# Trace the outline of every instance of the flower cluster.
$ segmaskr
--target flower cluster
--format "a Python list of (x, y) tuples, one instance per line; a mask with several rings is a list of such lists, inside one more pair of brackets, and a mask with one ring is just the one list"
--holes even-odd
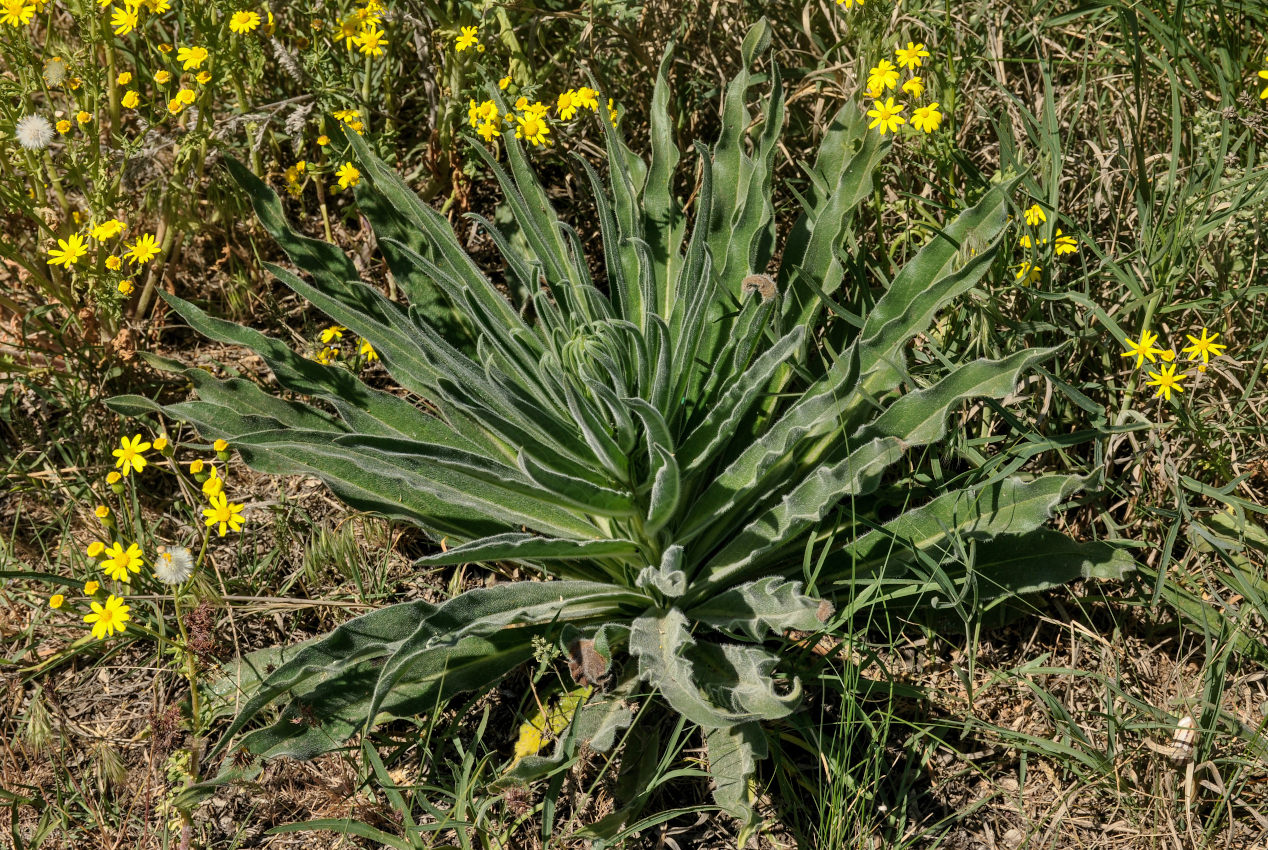
[[(926, 87), (923, 77), (915, 73), (923, 64), (923, 59), (931, 56), (924, 44), (908, 41), (906, 47), (899, 46), (895, 48), (897, 65), (887, 59), (881, 59), (878, 64), (870, 69), (866, 85), (866, 95), (874, 101), (873, 108), (866, 113), (873, 119), (868, 129), (877, 128), (882, 135), (888, 132), (897, 133), (900, 126), (909, 122), (902, 114), (908, 104), (896, 103), (892, 95), (886, 95), (887, 90), (899, 91), (913, 98), (920, 99), (924, 94)], [(932, 101), (916, 108), (911, 116), (910, 125), (917, 130), (930, 133), (938, 129), (943, 118), (938, 102)], [(900, 69), (910, 75), (907, 80), (900, 83)]]
[(155, 235), (142, 234), (129, 245), (117, 239), (128, 226), (122, 221), (112, 217), (89, 227), (86, 235), (74, 232), (64, 239), (56, 238), (56, 246), (48, 250), (48, 264), (69, 269), (78, 265), (89, 253), (90, 241), (96, 248), (95, 255), (107, 269), (114, 271), (121, 270), (124, 259), (134, 266), (144, 265), (154, 259), (160, 252), (160, 247)]
[[(337, 361), (343, 356), (344, 344), (344, 335), (349, 329), (340, 325), (331, 325), (323, 330), (320, 335), (320, 340), (322, 347), (314, 357), (317, 362), (323, 365), (329, 365)], [(357, 357), (362, 365), (366, 365), (380, 358), (369, 340), (361, 339), (357, 345)], [(349, 343), (355, 341), (350, 339)]]
[(346, 50), (351, 51), (355, 48), (368, 57), (378, 57), (383, 55), (387, 39), (386, 33), (380, 26), (383, 21), (383, 4), (377, 0), (367, 0), (365, 5), (355, 10), (340, 21), (336, 38), (343, 41)]
[[(84, 549), (90, 564), (101, 573), (104, 580), (114, 583), (104, 602), (100, 601), (102, 583), (94, 578), (84, 581), (83, 590), (92, 610), (82, 618), (92, 627), (93, 636), (101, 639), (123, 631), (130, 616), (122, 594), (131, 587), (134, 576), (141, 576), (146, 563), (144, 543), (128, 536), (139, 524), (133, 515), (135, 501), (121, 497), (115, 509), (104, 503), (96, 506), (94, 513), (105, 531), (104, 538), (93, 541)], [(115, 496), (124, 496), (126, 481), (135, 481), (153, 461), (146, 453), (157, 452), (159, 462), (183, 477), (180, 468), (174, 461), (175, 449), (165, 435), (157, 437), (151, 442), (137, 435), (120, 437), (120, 447), (113, 452), (116, 468), (108, 474), (106, 481)], [(240, 531), (244, 524), (243, 505), (230, 502), (224, 491), (224, 481), (213, 462), (198, 458), (189, 463), (188, 469), (209, 505), (202, 512), (208, 536), (214, 529), (223, 537), (229, 529)], [(155, 549), (152, 578), (165, 585), (178, 586), (189, 580), (197, 570), (198, 563), (186, 547), (158, 545)], [(228, 444), (218, 439), (213, 447), (216, 459), (224, 462), (229, 459)], [(65, 594), (56, 594), (48, 600), (51, 608), (59, 609), (65, 602)], [(116, 520), (116, 510), (123, 516)]]
[[(1170, 402), (1172, 392), (1181, 393), (1185, 390), (1181, 383), (1191, 376), (1186, 372), (1177, 373), (1176, 353), (1173, 349), (1156, 347), (1159, 335), (1144, 328), (1137, 341), (1127, 340), (1127, 349), (1121, 356), (1135, 358), (1135, 368), (1140, 368), (1146, 360), (1151, 364), (1161, 360), (1160, 371), (1147, 370), (1146, 386), (1158, 387), (1154, 397), (1161, 397)], [(1197, 371), (1204, 374), (1211, 357), (1222, 356), (1227, 345), (1216, 342), (1220, 334), (1208, 335), (1208, 329), (1203, 326), (1200, 337), (1185, 335), (1191, 344), (1181, 349), (1181, 353), (1188, 355), (1191, 362), (1200, 360)]]
[[(1047, 220), (1047, 214), (1039, 203), (1034, 203), (1023, 212), (1023, 219), (1027, 229), (1019, 236), (1018, 243), (1022, 248), (1032, 251), (1049, 244), (1049, 239), (1040, 236), (1037, 231)], [(1028, 286), (1038, 282), (1042, 274), (1043, 266), (1030, 260), (1023, 260), (1015, 273), (1016, 281), (1023, 286)], [(1064, 235), (1063, 230), (1058, 227), (1052, 240), (1052, 254), (1057, 257), (1078, 252), (1079, 242), (1075, 237)]]
[[(488, 142), (501, 135), (501, 130), (513, 128), (517, 138), (527, 141), (535, 147), (553, 143), (548, 137), (552, 130), (550, 123), (551, 106), (540, 101), (530, 102), (528, 96), (519, 96), (511, 110), (500, 115), (496, 101), (488, 100), (478, 103), (473, 99), (469, 101), (468, 123)], [(585, 86), (564, 91), (556, 98), (554, 108), (558, 121), (571, 122), (581, 109), (589, 109), (597, 114), (599, 110), (598, 91)], [(608, 104), (609, 119), (614, 125), (620, 116), (613, 102), (610, 98)], [(502, 81), (509, 85), (509, 78)]]

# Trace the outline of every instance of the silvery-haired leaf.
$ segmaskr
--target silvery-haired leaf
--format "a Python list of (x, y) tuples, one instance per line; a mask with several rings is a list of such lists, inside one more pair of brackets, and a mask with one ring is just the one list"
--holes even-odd
[(681, 568), (684, 551), (682, 545), (674, 545), (667, 548), (659, 565), (645, 567), (636, 578), (636, 586), (644, 588), (654, 588), (666, 597), (671, 599), (680, 597), (685, 591), (687, 582), (686, 575)]
[(704, 694), (696, 683), (693, 662), (684, 654), (697, 643), (689, 634), (687, 618), (677, 608), (648, 613), (633, 621), (629, 639), (629, 653), (638, 659), (639, 676), (657, 688), (672, 708), (692, 722), (706, 728), (725, 727), (756, 719), (755, 715), (721, 708)]
[(813, 632), (819, 630), (823, 624), (822, 615), (832, 607), (825, 602), (802, 594), (802, 582), (783, 579), (780, 575), (767, 577), (729, 589), (686, 611), (688, 618), (693, 621), (707, 624), (727, 633), (741, 633), (758, 642), (770, 634), (782, 634), (790, 629)]
[(751, 826), (757, 817), (753, 809), (754, 796), (751, 784), (756, 772), (756, 763), (767, 756), (767, 740), (759, 724), (751, 722), (731, 727), (706, 730), (705, 736), (709, 773), (714, 785), (714, 800), (725, 813), (739, 820), (744, 828)]
[(800, 702), (802, 690), (800, 681), (793, 677), (786, 692), (781, 692), (773, 673), (779, 661), (779, 657), (760, 647), (735, 644), (720, 644), (698, 642), (685, 652), (692, 663), (695, 683), (707, 693), (714, 704), (754, 719), (775, 720), (789, 715)]
[(630, 541), (611, 539), (583, 540), (543, 537), (522, 533), (506, 533), (484, 538), (417, 559), (414, 566), (434, 566), (507, 560), (520, 560), (532, 562), (547, 560), (604, 558), (629, 559), (639, 555), (638, 545)]

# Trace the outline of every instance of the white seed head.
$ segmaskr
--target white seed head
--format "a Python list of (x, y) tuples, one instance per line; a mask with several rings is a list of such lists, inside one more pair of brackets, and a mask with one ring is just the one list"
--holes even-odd
[(51, 123), (41, 115), (27, 115), (17, 121), (15, 128), (15, 135), (20, 145), (25, 149), (35, 151), (45, 149), (54, 137), (55, 132)]
[(43, 77), (46, 83), (50, 87), (55, 87), (60, 85), (66, 78), (68, 71), (68, 65), (65, 60), (60, 57), (52, 57), (45, 64), (43, 70)]
[(192, 575), (194, 564), (189, 550), (184, 547), (160, 547), (155, 563), (155, 572), (160, 581), (166, 584), (173, 585), (181, 584)]

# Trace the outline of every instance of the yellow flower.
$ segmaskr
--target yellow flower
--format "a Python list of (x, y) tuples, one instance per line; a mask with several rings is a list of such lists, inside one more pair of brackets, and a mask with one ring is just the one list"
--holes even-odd
[(211, 73), (205, 70), (199, 72), (195, 77), (196, 82), (201, 85), (205, 85), (211, 81), (212, 77)]
[(187, 106), (191, 104), (196, 100), (196, 95), (194, 91), (190, 89), (180, 88), (176, 95), (176, 99)]
[[(590, 109), (598, 113), (597, 91), (586, 86), (581, 86), (576, 91), (574, 95), (574, 101), (581, 107)], [(612, 110), (612, 100), (609, 98), (609, 109)]]
[(139, 94), (134, 90), (128, 90), (121, 100), (121, 104), (124, 108), (131, 109), (136, 108), (139, 102)]
[(1046, 221), (1046, 214), (1037, 202), (1024, 211), (1024, 218), (1026, 223), (1031, 226), (1036, 226), (1040, 223)]
[(500, 90), (506, 90), (511, 82), (511, 76), (508, 75), (502, 78), (498, 81), (498, 85)]
[(475, 45), (478, 40), (478, 28), (474, 26), (466, 27), (461, 27), (461, 33), (457, 38), (455, 44), (456, 52), (460, 52)]
[[(1260, 70), (1258, 73), (1258, 77), (1265, 80), (1268, 80), (1268, 70)], [(1260, 98), (1263, 99), (1268, 99), (1268, 87), (1266, 87), (1261, 91)]]
[(1054, 249), (1054, 253), (1058, 255), (1063, 255), (1073, 253), (1078, 250), (1078, 243), (1076, 239), (1072, 237), (1062, 235), (1062, 230), (1057, 228)]
[(933, 102), (926, 106), (917, 108), (914, 112), (911, 121), (912, 127), (930, 134), (939, 127), (943, 117), (938, 108), (940, 104)]
[(1041, 278), (1042, 268), (1029, 262), (1023, 262), (1020, 267), (1015, 277), (1018, 282), (1023, 286), (1028, 286), (1038, 282)]
[(77, 112), (76, 117), (77, 122), (81, 125), (86, 125), (92, 121), (92, 115), (86, 111), (81, 110)]
[(106, 477), (107, 483), (112, 486), (112, 487), (120, 482), (122, 477), (118, 471), (110, 471)]
[(186, 104), (180, 98), (173, 98), (167, 101), (167, 110), (173, 115), (177, 115), (184, 109)]
[(329, 137), (323, 134), (318, 137), (316, 141), (318, 145), (323, 147), (329, 145), (330, 141)]
[(90, 230), (90, 236), (94, 239), (100, 241), (112, 238), (122, 232), (126, 227), (125, 223), (117, 219), (110, 219), (94, 226)]
[(610, 97), (607, 104), (610, 123), (614, 126), (616, 125), (619, 119), (619, 110), (614, 104), (614, 100)]
[(189, 470), (191, 474), (197, 475), (203, 472), (205, 462), (201, 459), (195, 459), (189, 463)]
[(224, 483), (216, 471), (215, 467), (211, 467), (209, 475), (202, 485), (202, 492), (209, 498), (223, 491)]
[(244, 522), (241, 512), (245, 505), (229, 503), (226, 496), (223, 492), (219, 492), (209, 498), (210, 507), (203, 510), (206, 526), (211, 527), (219, 525), (218, 535), (222, 537), (226, 534), (227, 527), (239, 532)]
[(1201, 333), (1201, 339), (1186, 334), (1187, 339), (1193, 344), (1181, 349), (1183, 353), (1191, 353), (1190, 359), (1197, 359), (1200, 354), (1203, 364), (1208, 362), (1210, 356), (1222, 356), (1221, 349), (1226, 348), (1227, 344), (1221, 344), (1214, 342), (1220, 336), (1219, 332), (1207, 337), (1207, 329), (1203, 327)]
[(836, 0), (837, 5), (844, 5), (846, 9), (850, 9), (857, 3), (858, 7), (864, 5), (864, 0)]
[(160, 85), (165, 85), (171, 80), (171, 74), (166, 70), (160, 70), (154, 74), (153, 80)]
[(135, 6), (125, 5), (124, 7), (115, 9), (113, 12), (110, 25), (114, 28), (114, 33), (119, 36), (126, 35), (134, 30), (138, 23), (139, 8)]
[(100, 586), (98, 582), (93, 580), (88, 580), (84, 586), (83, 591), (86, 596), (92, 596), (96, 594)]
[(881, 59), (876, 66), (870, 69), (867, 84), (869, 89), (896, 88), (899, 77), (898, 72), (894, 65), (887, 60)]
[(353, 41), (359, 48), (360, 52), (366, 55), (375, 57), (383, 55), (383, 46), (386, 42), (385, 33), (371, 24), (360, 31)]
[(157, 451), (162, 452), (167, 448), (169, 441), (166, 436), (161, 436), (154, 439), (152, 448)]
[(131, 577), (128, 572), (139, 573), (143, 562), (141, 548), (135, 543), (130, 543), (126, 551), (120, 543), (115, 542), (105, 552), (106, 560), (101, 563), (101, 567), (108, 577), (115, 581), (130, 582)]
[(362, 340), (359, 349), (359, 353), (366, 358), (367, 361), (375, 361), (379, 359), (377, 353), (369, 342), (365, 340)]
[(147, 463), (142, 453), (151, 448), (151, 443), (142, 441), (141, 435), (137, 434), (131, 441), (125, 436), (121, 438), (121, 448), (111, 452), (117, 459), (115, 466), (122, 469), (122, 475), (126, 477), (133, 469), (139, 473), (143, 470)]
[(902, 85), (902, 90), (913, 97), (920, 97), (924, 90), (924, 84), (921, 76), (913, 76)]
[(566, 120), (571, 120), (579, 107), (574, 90), (568, 90), (559, 95), (557, 101), (557, 110), (561, 119)]
[(316, 360), (319, 364), (328, 365), (339, 356), (339, 349), (326, 346), (316, 356)]
[(85, 550), (89, 558), (97, 558), (106, 548), (104, 543), (100, 541), (93, 541)]
[(903, 68), (913, 69), (922, 66), (922, 58), (927, 57), (931, 54), (925, 49), (925, 45), (921, 43), (914, 43), (909, 41), (905, 49), (900, 47), (895, 50), (899, 66)]
[(157, 255), (159, 250), (157, 239), (152, 234), (142, 234), (123, 256), (132, 263), (141, 264), (149, 261)]
[(478, 104), (473, 99), (469, 101), (468, 117), (470, 126), (476, 127), (478, 123), (482, 121), (489, 122), (496, 122), (499, 117), (499, 113), (496, 103), (490, 99)]
[(261, 18), (259, 14), (253, 11), (238, 11), (233, 14), (230, 19), (229, 26), (232, 32), (239, 34), (246, 34), (260, 26)]
[(110, 509), (105, 504), (96, 506), (94, 513), (100, 519), (105, 520), (110, 514)]
[(64, 594), (55, 594), (49, 598), (49, 607), (53, 609), (57, 609), (61, 607), (64, 602)]
[(895, 104), (891, 96), (883, 105), (879, 100), (875, 102), (873, 109), (866, 114), (874, 119), (869, 125), (869, 129), (879, 127), (879, 132), (882, 136), (887, 130), (896, 133), (899, 125), (907, 122), (900, 114), (906, 106), (902, 104)]
[[(162, 42), (157, 45), (157, 50), (161, 53), (165, 55), (169, 54), (173, 50), (173, 45), (163, 42)], [(131, 4), (128, 0), (124, 0), (125, 3)]]
[(477, 133), (487, 141), (485, 142), (491, 142), (493, 138), (501, 135), (501, 134), (496, 124), (490, 121), (486, 121), (481, 123), (477, 129)]
[(344, 189), (356, 186), (360, 178), (360, 171), (350, 162), (345, 162), (336, 172), (339, 188)]
[(1146, 358), (1151, 363), (1155, 362), (1155, 354), (1161, 354), (1163, 350), (1154, 346), (1159, 336), (1147, 330), (1142, 330), (1139, 342), (1127, 341), (1128, 351), (1121, 353), (1122, 357), (1137, 357), (1136, 368), (1140, 367)]
[(120, 86), (124, 86), (131, 82), (133, 76), (131, 72), (127, 71), (123, 71), (116, 76), (116, 84)]
[(1154, 397), (1163, 396), (1165, 400), (1170, 401), (1172, 391), (1183, 392), (1183, 388), (1179, 383), (1188, 377), (1186, 373), (1175, 375), (1176, 365), (1161, 366), (1161, 373), (1148, 372), (1149, 377), (1154, 380), (1147, 381), (1146, 385), (1159, 387)]
[(530, 112), (524, 116), (515, 116), (518, 123), (516, 130), (516, 137), (527, 140), (535, 146), (548, 143), (547, 135), (550, 131), (543, 118)]
[(58, 248), (50, 249), (47, 264), (52, 265), (61, 265), (67, 267), (74, 265), (87, 253), (87, 244), (79, 234), (72, 234), (67, 240), (57, 239)]
[(182, 63), (183, 70), (195, 70), (201, 67), (202, 63), (209, 57), (209, 53), (203, 46), (196, 46), (192, 47), (182, 47), (177, 50), (177, 61)]
[(328, 344), (335, 340), (342, 339), (343, 333), (347, 328), (340, 325), (333, 325), (321, 331), (320, 338), (323, 344)]
[(102, 639), (111, 636), (117, 631), (121, 633), (125, 631), (125, 624), (130, 618), (130, 606), (124, 604), (123, 600), (111, 594), (103, 606), (95, 601), (91, 603), (92, 613), (85, 615), (84, 622), (92, 624), (92, 633), (95, 638)]
[(30, 23), (36, 11), (36, 6), (27, 4), (24, 0), (5, 0), (0, 5), (0, 24), (7, 24), (17, 27)]
[(117, 291), (122, 295), (127, 296), (132, 294), (135, 285), (133, 280), (127, 279), (120, 281), (117, 285)]
[(226, 452), (229, 446), (226, 440), (222, 439), (216, 439), (213, 444), (213, 450), (217, 453), (221, 453)]
[(72, 127), (71, 121), (63, 119), (56, 122), (56, 128), (59, 133), (64, 135), (70, 131)]

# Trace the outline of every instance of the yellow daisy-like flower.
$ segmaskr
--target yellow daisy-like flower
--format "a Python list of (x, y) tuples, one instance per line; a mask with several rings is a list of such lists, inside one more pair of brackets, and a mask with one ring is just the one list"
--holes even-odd
[(1029, 286), (1036, 283), (1040, 280), (1042, 272), (1042, 267), (1028, 262), (1023, 262), (1020, 267), (1016, 275), (1016, 280), (1023, 286)]
[(576, 102), (576, 94), (575, 90), (569, 90), (560, 94), (557, 99), (557, 110), (560, 118), (564, 120), (571, 120), (574, 116), (580, 105)]
[(316, 143), (320, 146), (324, 147), (330, 145), (330, 138), (326, 135), (322, 134), (316, 139)]
[(189, 470), (191, 474), (197, 475), (202, 473), (206, 465), (206, 463), (201, 459), (195, 459), (189, 463)]
[(1046, 214), (1037, 202), (1024, 211), (1024, 219), (1027, 224), (1031, 226), (1036, 226), (1040, 223), (1046, 221)]
[(157, 451), (162, 452), (167, 448), (169, 441), (166, 436), (161, 436), (154, 439), (152, 446), (153, 449)]
[(123, 600), (110, 594), (104, 606), (95, 602), (91, 602), (92, 612), (84, 616), (84, 621), (92, 625), (92, 633), (95, 638), (102, 639), (111, 636), (116, 632), (123, 633), (125, 629), (125, 623), (131, 619), (129, 614), (130, 606), (126, 605)]
[(546, 137), (550, 130), (543, 118), (532, 112), (522, 116), (516, 116), (517, 125), (516, 132), (516, 138), (525, 139), (535, 146), (550, 143)]
[(116, 84), (120, 86), (124, 86), (130, 83), (133, 77), (132, 73), (128, 71), (123, 71), (116, 76)]
[(123, 107), (129, 109), (135, 109), (139, 103), (139, 96), (137, 91), (133, 90), (130, 90), (125, 93), (120, 102)]
[(259, 27), (261, 21), (261, 17), (256, 11), (237, 11), (231, 16), (229, 24), (231, 31), (237, 34), (246, 34)]
[(219, 525), (218, 533), (222, 538), (226, 533), (228, 527), (239, 532), (244, 522), (241, 512), (245, 505), (229, 503), (226, 496), (223, 492), (219, 492), (209, 498), (210, 507), (203, 510), (206, 526), (211, 527)]
[(126, 551), (120, 543), (115, 542), (105, 551), (106, 559), (101, 564), (102, 569), (110, 579), (117, 581), (130, 582), (131, 577), (128, 572), (139, 573), (143, 561), (141, 548), (135, 543), (130, 543)]
[(338, 184), (341, 189), (345, 189), (356, 186), (360, 179), (360, 171), (349, 161), (340, 166), (335, 173), (338, 178)]
[(932, 133), (939, 127), (944, 115), (939, 110), (939, 102), (932, 102), (926, 106), (917, 108), (914, 112), (911, 121), (913, 127), (926, 133)]
[(104, 543), (100, 541), (94, 541), (87, 546), (85, 551), (89, 558), (96, 558), (104, 551), (106, 547)]
[(837, 5), (844, 5), (846, 9), (851, 9), (856, 4), (860, 7), (864, 5), (864, 0), (836, 0)]
[(168, 111), (173, 115), (176, 115), (183, 111), (186, 105), (183, 100), (174, 97), (168, 101), (167, 106)]
[(903, 83), (902, 88), (903, 91), (913, 97), (919, 97), (923, 94), (924, 88), (924, 83), (921, 76), (914, 76)]
[(143, 441), (141, 435), (137, 434), (134, 438), (121, 437), (121, 448), (111, 452), (117, 459), (115, 466), (120, 469), (125, 477), (133, 470), (139, 473), (143, 470), (147, 463), (142, 453), (151, 448), (151, 442)]
[(119, 484), (122, 477), (118, 471), (113, 470), (106, 475), (106, 483), (113, 487)]
[(142, 234), (123, 256), (134, 264), (146, 263), (155, 257), (159, 251), (159, 247), (156, 237), (150, 234)]
[(177, 61), (181, 62), (183, 70), (189, 71), (198, 69), (209, 57), (209, 53), (203, 46), (194, 46), (192, 47), (182, 47), (177, 50)]
[(75, 265), (87, 252), (87, 245), (84, 239), (78, 234), (72, 234), (67, 240), (57, 239), (58, 248), (50, 249), (47, 264), (68, 267)]
[[(576, 91), (574, 95), (575, 102), (581, 107), (589, 109), (597, 113), (598, 111), (597, 91), (586, 86), (581, 86)], [(612, 109), (612, 100), (609, 98), (609, 109)]]
[(56, 128), (59, 133), (64, 135), (70, 132), (72, 125), (70, 121), (63, 118), (56, 123)]
[(878, 99), (873, 108), (866, 113), (874, 119), (869, 125), (869, 129), (879, 127), (879, 132), (882, 136), (887, 131), (896, 133), (899, 125), (906, 123), (906, 119), (901, 116), (901, 112), (906, 108), (904, 104), (895, 104), (893, 98), (889, 97), (883, 105)]
[(1140, 367), (1146, 358), (1151, 363), (1155, 362), (1155, 355), (1163, 353), (1163, 349), (1158, 348), (1153, 344), (1158, 340), (1158, 335), (1147, 330), (1142, 330), (1140, 340), (1136, 342), (1128, 340), (1127, 345), (1129, 350), (1120, 355), (1124, 357), (1136, 357), (1136, 368)]
[(228, 450), (229, 446), (228, 442), (223, 439), (218, 439), (213, 442), (213, 450), (218, 454), (226, 452)]
[(508, 75), (502, 78), (498, 82), (498, 86), (500, 90), (506, 90), (511, 82), (511, 76)]
[[(1260, 70), (1258, 73), (1258, 77), (1265, 80), (1268, 80), (1268, 70)], [(1261, 92), (1260, 99), (1268, 99), (1268, 87), (1265, 87)]]
[(186, 105), (190, 105), (196, 100), (196, 93), (191, 89), (182, 88), (176, 94), (175, 99)]
[(96, 506), (94, 513), (97, 518), (104, 520), (110, 515), (110, 509), (105, 504)]
[(1180, 350), (1184, 353), (1190, 353), (1190, 359), (1196, 359), (1200, 356), (1204, 364), (1209, 362), (1209, 356), (1222, 356), (1222, 351), (1227, 345), (1214, 342), (1220, 336), (1219, 332), (1208, 337), (1205, 326), (1201, 332), (1201, 338), (1196, 338), (1186, 333), (1187, 338), (1192, 344)]
[(114, 28), (114, 33), (119, 36), (128, 35), (138, 26), (139, 8), (135, 6), (126, 5), (113, 10), (110, 26)]
[(1148, 376), (1152, 379), (1145, 383), (1149, 386), (1157, 386), (1158, 389), (1154, 397), (1162, 396), (1165, 400), (1170, 401), (1172, 391), (1184, 392), (1180, 382), (1187, 378), (1187, 373), (1175, 374), (1176, 365), (1162, 366), (1160, 373), (1148, 372)]
[(16, 27), (28, 24), (36, 13), (36, 6), (32, 4), (28, 5), (25, 0), (5, 0), (0, 6), (0, 24), (6, 24)]
[(475, 46), (478, 40), (478, 28), (474, 26), (463, 26), (460, 31), (460, 35), (456, 37), (455, 46), (456, 52), (461, 52), (470, 47)]
[(1054, 244), (1054, 253), (1058, 255), (1063, 255), (1073, 253), (1078, 250), (1078, 243), (1076, 239), (1072, 237), (1062, 235), (1062, 229), (1057, 229)]
[(171, 74), (166, 70), (160, 70), (154, 74), (153, 80), (160, 85), (166, 85), (171, 79)]
[(135, 286), (134, 280), (126, 279), (119, 282), (117, 286), (117, 291), (124, 296), (130, 296), (134, 290)]
[(359, 354), (365, 357), (367, 361), (375, 361), (380, 359), (377, 353), (371, 344), (367, 340), (362, 340), (359, 347)]
[(872, 90), (896, 87), (899, 79), (898, 69), (888, 60), (881, 59), (876, 66), (870, 69), (867, 82), (868, 88)]
[(386, 42), (386, 33), (373, 25), (363, 28), (353, 40), (363, 54), (375, 57), (381, 56), (384, 52), (383, 46)]
[(92, 596), (96, 594), (100, 586), (97, 581), (90, 580), (85, 583), (83, 591), (86, 596)]
[(63, 594), (55, 594), (49, 598), (49, 607), (53, 609), (57, 609), (61, 607), (65, 598)]
[(103, 241), (112, 238), (122, 233), (126, 227), (125, 223), (117, 219), (110, 219), (92, 227), (89, 234), (94, 240)]
[(202, 492), (209, 498), (223, 491), (224, 483), (215, 468), (211, 466), (209, 475), (202, 485)]
[(487, 142), (491, 142), (495, 137), (499, 137), (501, 134), (496, 123), (490, 121), (486, 121), (481, 123), (477, 129), (477, 133)]
[(195, 77), (196, 82), (201, 85), (205, 85), (212, 80), (212, 74), (208, 71), (204, 70), (199, 72)]
[(914, 43), (909, 41), (906, 48), (896, 48), (895, 50), (899, 66), (903, 68), (913, 69), (922, 66), (922, 58), (926, 58), (930, 56), (923, 43)]
[(92, 114), (86, 111), (81, 110), (76, 113), (76, 121), (81, 125), (85, 125), (92, 122)]

